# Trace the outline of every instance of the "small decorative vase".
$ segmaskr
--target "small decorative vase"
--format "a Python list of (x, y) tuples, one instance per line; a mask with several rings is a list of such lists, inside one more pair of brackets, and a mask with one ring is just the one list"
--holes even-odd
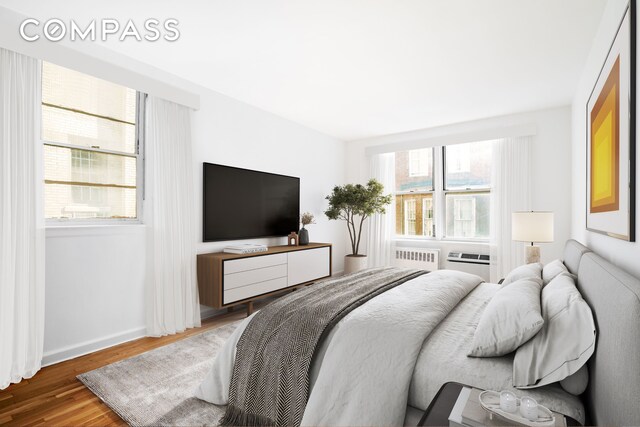
[(308, 245), (309, 243), (309, 237), (308, 230), (304, 228), (304, 226), (300, 229), (299, 234), (299, 245)]

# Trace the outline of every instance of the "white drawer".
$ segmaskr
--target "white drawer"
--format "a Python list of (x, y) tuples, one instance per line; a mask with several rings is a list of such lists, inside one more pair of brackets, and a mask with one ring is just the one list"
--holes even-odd
[(318, 248), (291, 252), (288, 255), (288, 284), (291, 286), (329, 276), (330, 272), (330, 247), (322, 247)]
[(281, 254), (264, 255), (224, 261), (224, 275), (249, 270), (267, 267), (287, 263), (287, 256), (286, 252)]
[(225, 274), (224, 279), (224, 290), (227, 290), (273, 279), (284, 277), (286, 278), (287, 274), (287, 264), (282, 264), (269, 267), (260, 268), (229, 274)]
[(232, 289), (225, 290), (223, 294), (223, 304), (227, 304), (273, 291), (287, 287), (287, 277), (282, 277), (250, 285)]

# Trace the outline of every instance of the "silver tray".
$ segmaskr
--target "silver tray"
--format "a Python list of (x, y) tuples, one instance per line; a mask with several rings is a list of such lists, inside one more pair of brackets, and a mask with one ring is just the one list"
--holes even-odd
[(509, 421), (528, 426), (535, 427), (549, 427), (555, 425), (555, 418), (552, 412), (544, 406), (538, 404), (538, 421), (532, 421), (521, 416), (519, 412), (520, 399), (517, 400), (518, 408), (516, 412), (511, 413), (504, 411), (500, 408), (500, 393), (493, 391), (485, 391), (480, 394), (479, 399), (481, 407), (492, 415), (496, 415)]

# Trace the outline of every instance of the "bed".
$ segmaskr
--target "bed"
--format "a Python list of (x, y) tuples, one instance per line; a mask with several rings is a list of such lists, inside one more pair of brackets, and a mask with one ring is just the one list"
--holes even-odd
[(587, 410), (587, 423), (591, 425), (638, 425), (640, 421), (640, 325), (640, 281), (604, 259), (576, 241), (570, 239), (565, 246), (564, 263), (571, 272), (577, 275), (577, 285), (583, 297), (592, 309), (598, 332), (598, 338), (595, 353), (587, 363), (590, 381), (586, 392), (581, 396)]
[[(401, 308), (392, 308), (420, 290), (419, 281), (434, 280), (433, 274), (414, 279), (376, 297), (350, 313), (333, 328), (317, 351), (310, 373), (309, 399), (304, 410), (303, 425), (314, 424), (331, 425), (414, 424), (444, 382), (456, 381), (487, 389), (501, 390), (511, 388), (513, 354), (489, 358), (468, 358), (466, 354), (480, 315), (500, 286), (489, 283), (462, 285), (452, 292), (458, 292), (458, 298), (436, 321), (423, 313), (418, 303), (409, 301), (411, 315)], [(565, 246), (564, 263), (569, 271), (577, 276), (577, 286), (592, 309), (598, 330), (598, 341), (595, 352), (588, 363), (590, 382), (586, 391), (580, 398), (565, 392), (557, 383), (526, 391), (542, 404), (584, 423), (617, 425), (638, 423), (640, 410), (635, 403), (640, 394), (640, 282), (571, 239)], [(230, 386), (236, 347), (250, 318), (241, 325), (217, 360), (210, 374), (199, 388), (197, 396), (213, 403), (225, 404), (229, 397), (224, 390)], [(374, 321), (381, 313), (400, 324), (433, 322), (433, 327), (425, 329), (424, 335), (410, 334), (403, 339), (419, 344), (407, 347), (408, 357), (395, 344), (394, 339), (403, 329), (384, 331), (386, 323), (373, 326), (374, 330), (358, 329)], [(387, 348), (367, 347), (381, 337), (375, 335), (382, 335)], [(347, 353), (338, 345), (355, 341), (357, 345)], [(428, 298), (439, 298), (443, 295), (433, 295)], [(461, 283), (469, 278), (460, 276)]]

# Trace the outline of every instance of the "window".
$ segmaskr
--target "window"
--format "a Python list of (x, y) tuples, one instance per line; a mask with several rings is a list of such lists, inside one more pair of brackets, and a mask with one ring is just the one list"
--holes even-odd
[(433, 192), (434, 188), (433, 171), (433, 148), (400, 152), (396, 153), (396, 166), (395, 170), (396, 186), (396, 234), (412, 236), (420, 236), (433, 237)]
[(446, 196), (446, 209), (447, 213), (446, 228), (446, 236), (454, 238), (475, 239), (489, 239), (489, 209), (490, 197), (488, 192), (484, 193), (448, 193)]
[(141, 172), (140, 139), (137, 132), (138, 102), (138, 93), (131, 89), (45, 62), (42, 71), (42, 138), (44, 145), (45, 213), (46, 219), (94, 219), (102, 221), (109, 219), (137, 219), (139, 214), (139, 176)]
[(490, 194), (492, 141), (461, 144), (443, 147), (445, 169), (444, 178), (444, 189), (446, 209), (446, 221), (445, 236), (449, 238), (476, 239), (489, 239), (490, 223)]
[[(406, 151), (396, 153), (395, 173), (396, 181), (396, 235), (435, 238), (484, 240), (489, 239), (490, 213), (491, 165), (492, 140), (448, 146)], [(434, 179), (436, 175), (443, 179)]]

